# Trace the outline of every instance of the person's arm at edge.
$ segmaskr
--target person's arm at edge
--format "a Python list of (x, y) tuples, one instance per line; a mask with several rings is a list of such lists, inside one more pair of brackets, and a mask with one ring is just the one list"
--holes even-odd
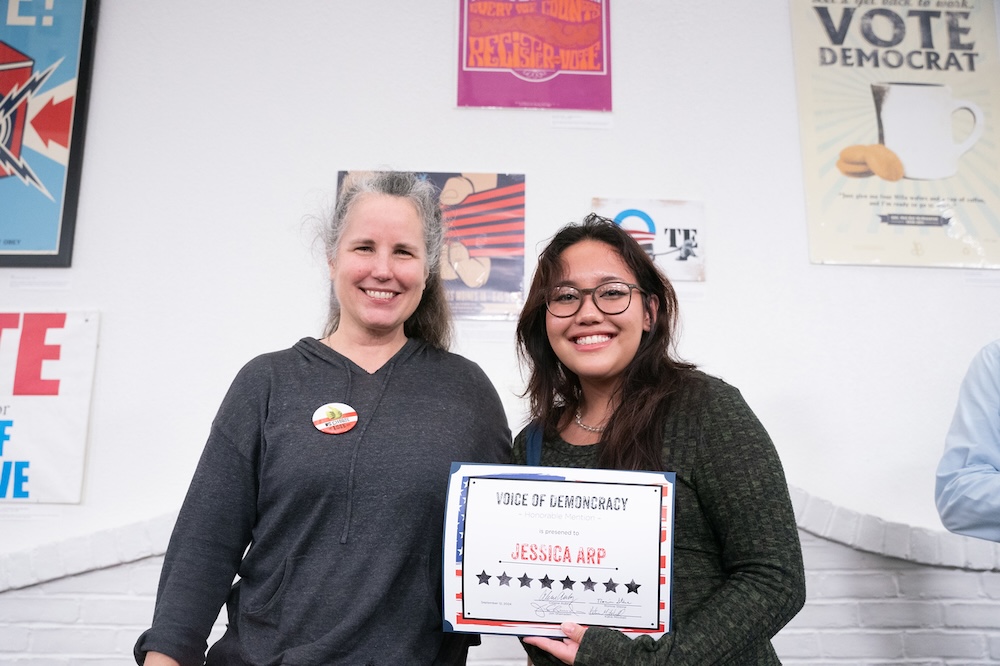
[[(268, 391), (260, 386), (269, 384), (270, 368), (260, 364), (249, 363), (237, 376), (216, 416), (170, 538), (159, 583), (152, 625), (138, 638), (133, 651), (136, 662), (143, 665), (148, 654), (159, 653), (184, 666), (203, 663), (209, 634), (221, 607), (225, 604), (246, 546), (249, 542), (256, 513), (257, 477), (255, 459), (261, 421), (250, 416), (255, 412), (248, 406), (256, 400), (257, 414), (264, 414)], [(234, 443), (230, 433), (249, 447), (244, 451)]]
[(937, 469), (935, 493), (935, 501), (942, 523), (948, 530), (956, 533), (1000, 542), (1000, 339), (983, 348), (972, 361), (961, 386), (955, 412), (946, 437), (945, 448)]

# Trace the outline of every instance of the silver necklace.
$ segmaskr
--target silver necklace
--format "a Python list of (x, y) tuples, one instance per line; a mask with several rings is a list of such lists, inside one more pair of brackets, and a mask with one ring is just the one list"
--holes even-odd
[(593, 433), (601, 433), (605, 430), (606, 426), (590, 426), (583, 423), (581, 419), (581, 413), (578, 408), (575, 413), (574, 420), (575, 424), (584, 430)]

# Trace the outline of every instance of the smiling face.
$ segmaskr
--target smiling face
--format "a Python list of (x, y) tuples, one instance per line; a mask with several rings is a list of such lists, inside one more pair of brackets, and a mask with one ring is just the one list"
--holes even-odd
[(355, 202), (345, 218), (344, 227), (336, 253), (330, 264), (330, 275), (340, 307), (340, 323), (336, 333), (359, 338), (397, 340), (404, 338), (403, 325), (419, 306), (428, 274), (423, 226), (415, 206), (405, 198), (376, 194), (365, 194)]
[[(565, 366), (579, 377), (582, 385), (612, 386), (619, 381), (623, 372), (635, 356), (643, 333), (650, 330), (650, 316), (644, 307), (641, 294), (633, 289), (629, 307), (619, 314), (608, 315), (600, 311), (589, 294), (584, 297), (579, 311), (571, 317), (559, 318), (546, 311), (546, 331), (549, 343), (558, 358)], [(608, 281), (635, 283), (637, 278), (611, 246), (599, 241), (583, 240), (565, 249), (560, 258), (562, 272), (559, 280), (555, 286), (568, 285), (581, 289), (592, 289)]]

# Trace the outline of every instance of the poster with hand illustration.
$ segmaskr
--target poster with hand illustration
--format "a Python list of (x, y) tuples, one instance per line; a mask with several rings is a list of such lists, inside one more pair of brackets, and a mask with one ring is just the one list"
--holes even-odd
[[(447, 228), (440, 269), (448, 300), (453, 314), (457, 319), (515, 320), (523, 303), (525, 199), (525, 174), (474, 173), (464, 172), (417, 172), (434, 184), (439, 193), (439, 203)], [(342, 170), (338, 175), (338, 190), (348, 172)]]
[(826, 264), (862, 264), (1000, 269), (1000, 85), (1000, 60), (993, 0), (915, 0), (876, 4), (871, 0), (790, 0), (811, 262)]

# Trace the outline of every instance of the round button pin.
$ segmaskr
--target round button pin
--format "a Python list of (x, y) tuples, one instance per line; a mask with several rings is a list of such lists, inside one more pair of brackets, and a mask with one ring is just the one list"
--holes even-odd
[(316, 410), (312, 417), (313, 425), (322, 432), (329, 434), (340, 434), (350, 430), (357, 424), (358, 416), (353, 407), (343, 403), (327, 403)]

